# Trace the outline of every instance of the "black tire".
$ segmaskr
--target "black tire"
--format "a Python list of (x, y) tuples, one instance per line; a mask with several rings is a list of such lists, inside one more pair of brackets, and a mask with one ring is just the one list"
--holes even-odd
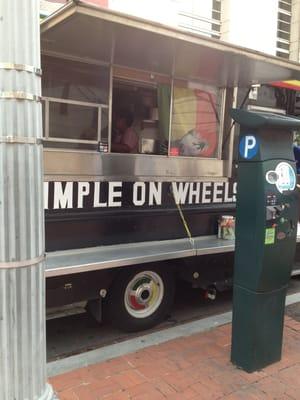
[[(166, 318), (173, 304), (175, 291), (175, 283), (173, 271), (168, 270), (160, 270), (159, 268), (150, 266), (142, 268), (127, 269), (122, 271), (117, 275), (108, 291), (108, 294), (105, 300), (104, 309), (105, 319), (109, 321), (114, 327), (126, 332), (133, 332), (145, 330), (153, 327)], [(163, 292), (161, 300), (157, 302), (158, 306), (150, 315), (138, 318), (131, 315), (126, 307), (125, 295), (126, 289), (131, 281), (144, 272), (151, 272), (159, 276), (163, 284)]]

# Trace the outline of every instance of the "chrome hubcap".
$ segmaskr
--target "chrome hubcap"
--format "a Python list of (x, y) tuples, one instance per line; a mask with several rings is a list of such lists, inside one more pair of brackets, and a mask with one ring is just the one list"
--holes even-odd
[(160, 276), (156, 273), (152, 271), (144, 271), (132, 277), (134, 278), (128, 283), (125, 292), (124, 301), (127, 312), (132, 316), (136, 318), (145, 318), (153, 314), (157, 310), (161, 303), (163, 298), (164, 292), (164, 287), (163, 282)]

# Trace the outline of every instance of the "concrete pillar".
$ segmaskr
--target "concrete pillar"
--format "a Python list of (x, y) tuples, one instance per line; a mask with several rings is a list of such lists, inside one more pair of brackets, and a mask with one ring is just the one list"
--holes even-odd
[(290, 45), (290, 59), (294, 61), (299, 62), (300, 60), (300, 0), (293, 0), (292, 3), (292, 11), (291, 24)]
[(0, 7), (0, 148), (0, 400), (47, 400), (54, 399), (53, 389), (46, 382), (45, 307), (44, 248), (44, 217), (42, 191), (43, 179), (43, 153), (41, 141), (42, 134), (40, 58), (39, 9), (39, 0), (0, 0)]
[(229, 41), (230, 35), (230, 12), (231, 0), (222, 0), (221, 5), (221, 30), (220, 32), (221, 34), (220, 39), (224, 41)]

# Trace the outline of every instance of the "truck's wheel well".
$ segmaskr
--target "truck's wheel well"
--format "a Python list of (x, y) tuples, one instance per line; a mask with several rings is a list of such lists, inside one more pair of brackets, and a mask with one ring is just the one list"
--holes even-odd
[(169, 312), (173, 303), (175, 290), (174, 268), (165, 265), (150, 263), (123, 269), (115, 278), (104, 301), (104, 313), (106, 320), (110, 321), (115, 327), (125, 331), (139, 331), (153, 327), (164, 319)]

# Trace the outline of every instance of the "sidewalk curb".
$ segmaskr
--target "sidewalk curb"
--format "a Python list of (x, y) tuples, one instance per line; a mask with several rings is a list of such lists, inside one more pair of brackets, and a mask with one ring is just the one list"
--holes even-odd
[[(232, 312), (227, 312), (222, 314), (216, 315), (162, 330), (118, 343), (110, 345), (97, 349), (51, 362), (47, 364), (47, 369), (48, 377), (54, 376), (94, 364), (125, 355), (129, 353), (137, 351), (153, 345), (157, 345), (177, 338), (188, 336), (206, 331), (232, 322)], [(297, 293), (286, 296), (286, 306), (300, 302), (300, 293)]]

